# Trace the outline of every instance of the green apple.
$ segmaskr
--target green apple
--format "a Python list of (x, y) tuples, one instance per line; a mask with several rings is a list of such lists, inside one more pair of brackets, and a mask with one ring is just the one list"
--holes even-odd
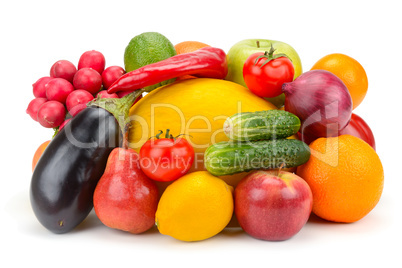
[[(287, 55), (291, 60), (293, 64), (295, 71), (294, 75), (294, 79), (302, 74), (302, 66), (300, 58), (295, 49), (286, 43), (279, 41), (263, 39), (247, 39), (242, 41), (241, 41), (232, 46), (227, 54), (228, 64), (228, 73), (225, 79), (233, 82), (237, 83), (246, 87), (243, 77), (243, 66), (247, 58), (252, 54), (258, 52), (262, 52), (269, 51), (272, 43), (276, 53), (283, 53)], [(267, 99), (279, 107), (283, 104), (284, 96), (280, 95), (280, 96), (273, 98)]]

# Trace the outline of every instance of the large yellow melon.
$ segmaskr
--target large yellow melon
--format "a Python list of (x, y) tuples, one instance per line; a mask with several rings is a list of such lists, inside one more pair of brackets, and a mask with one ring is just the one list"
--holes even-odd
[(204, 78), (191, 79), (182, 80), (166, 86), (161, 87), (144, 96), (140, 101), (131, 108), (130, 113), (132, 126), (129, 132), (129, 146), (138, 151), (142, 145), (152, 136), (157, 135), (160, 129), (166, 132), (166, 129), (170, 129), (170, 133), (174, 136), (182, 134), (187, 138), (194, 148), (196, 155), (194, 163), (191, 171), (200, 170), (204, 170), (203, 159), (203, 153), (212, 143), (229, 140), (223, 132), (223, 124), (227, 117), (239, 112), (249, 112), (276, 109), (274, 105), (250, 92), (247, 88), (233, 82), (223, 80)]

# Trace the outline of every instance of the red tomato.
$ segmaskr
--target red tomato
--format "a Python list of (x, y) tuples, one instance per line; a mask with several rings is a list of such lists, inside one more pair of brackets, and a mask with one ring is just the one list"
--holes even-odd
[(148, 177), (157, 181), (172, 181), (177, 179), (187, 173), (193, 164), (194, 158), (194, 150), (187, 140), (182, 138), (159, 138), (157, 135), (157, 138), (148, 140), (140, 149), (140, 165), (142, 170)]
[(272, 46), (270, 51), (265, 53), (259, 52), (250, 55), (245, 62), (243, 68), (243, 77), (246, 84), (250, 91), (252, 91), (257, 96), (270, 98), (278, 96), (282, 93), (281, 89), (283, 84), (284, 83), (293, 81), (294, 73), (294, 67), (291, 61), (283, 54), (273, 55), (274, 50)]
[[(351, 120), (347, 126), (337, 133), (340, 135), (348, 134), (359, 138), (363, 140), (369, 144), (374, 150), (376, 149), (374, 136), (370, 128), (364, 120), (356, 114), (352, 113)], [(310, 135), (302, 134), (299, 132), (298, 134), (300, 139), (309, 144), (316, 139), (318, 138)]]

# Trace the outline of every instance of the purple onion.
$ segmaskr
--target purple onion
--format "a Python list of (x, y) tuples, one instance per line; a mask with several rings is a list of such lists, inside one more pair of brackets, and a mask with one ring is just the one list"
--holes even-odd
[(343, 82), (336, 76), (330, 72), (323, 70), (313, 70), (304, 73), (297, 78), (292, 82), (283, 84), (282, 91), (285, 95), (285, 110), (290, 112), (298, 116), (302, 123), (300, 132), (318, 137), (324, 137), (333, 136), (348, 125), (351, 118), (352, 110), (352, 100), (349, 91)]

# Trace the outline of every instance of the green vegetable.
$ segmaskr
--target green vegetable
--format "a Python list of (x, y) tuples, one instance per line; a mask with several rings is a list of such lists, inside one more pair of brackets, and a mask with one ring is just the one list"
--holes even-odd
[(257, 141), (244, 143), (232, 141), (228, 142), (221, 142), (211, 145), (206, 151), (204, 157), (204, 162), (207, 169), (210, 173), (216, 176), (228, 175), (252, 170), (265, 169), (273, 169), (281, 167), (286, 168), (299, 166), (307, 162), (310, 156), (310, 150), (307, 144), (299, 140), (287, 139), (271, 140)]
[(260, 140), (283, 139), (296, 134), (300, 128), (301, 123), (299, 118), (295, 115), (289, 112), (281, 110), (268, 110), (266, 111), (250, 112), (238, 113), (228, 118), (225, 122), (223, 127), (225, 133), (230, 139), (238, 141), (251, 141)]

